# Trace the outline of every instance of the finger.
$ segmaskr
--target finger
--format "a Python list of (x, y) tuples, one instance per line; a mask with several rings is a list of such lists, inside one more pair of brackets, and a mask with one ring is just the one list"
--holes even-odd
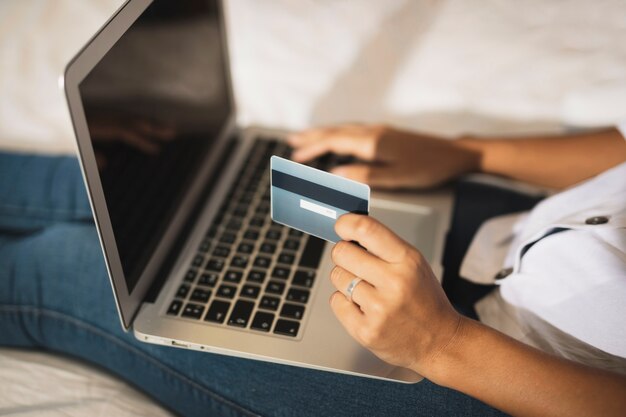
[(337, 127), (316, 127), (292, 134), (288, 137), (287, 142), (292, 146), (301, 146), (308, 142), (316, 141), (328, 135), (329, 133), (338, 129)]
[[(354, 287), (352, 294), (352, 299), (357, 305), (362, 306), (372, 305), (372, 301), (376, 296), (374, 287), (371, 286), (367, 281), (363, 280)], [(331, 281), (337, 290), (348, 297), (347, 290), (352, 281), (357, 278), (357, 276), (338, 266), (335, 266), (331, 272), (330, 277)]]
[(330, 306), (337, 318), (346, 330), (352, 337), (358, 340), (357, 335), (358, 330), (364, 325), (365, 317), (363, 313), (357, 305), (349, 301), (341, 292), (334, 292), (330, 299)]
[(299, 148), (295, 148), (292, 154), (292, 160), (299, 162), (306, 162), (312, 160), (329, 152), (330, 152), (331, 142), (325, 139), (320, 139), (320, 140), (306, 144)]
[(324, 154), (330, 152), (341, 155), (350, 155), (367, 161), (374, 160), (375, 156), (375, 139), (367, 137), (344, 135), (336, 135), (332, 134), (322, 138), (320, 140), (306, 144), (302, 147), (295, 150), (293, 154), (293, 159), (299, 161), (306, 161), (311, 160)]
[(312, 128), (291, 134), (287, 140), (290, 144), (295, 145), (301, 144), (312, 141), (316, 141), (332, 134), (361, 134), (368, 130), (368, 126), (361, 123), (346, 123), (341, 125), (325, 126)]
[(340, 165), (330, 171), (330, 172), (344, 177), (350, 179), (368, 184), (374, 187), (385, 188), (393, 188), (399, 186), (397, 177), (394, 173), (392, 167), (385, 165), (357, 164), (350, 164), (346, 165)]
[(402, 262), (406, 256), (410, 246), (393, 232), (375, 219), (369, 216), (348, 213), (340, 217), (335, 224), (335, 229), (338, 235), (345, 241), (356, 241), (366, 249), (370, 253), (385, 261), (392, 263)]
[(384, 261), (369, 253), (364, 249), (353, 243), (345, 241), (341, 241), (336, 244), (331, 253), (332, 260), (338, 266), (365, 280), (374, 287), (378, 287), (383, 283), (382, 279), (386, 274), (385, 267), (389, 266)]

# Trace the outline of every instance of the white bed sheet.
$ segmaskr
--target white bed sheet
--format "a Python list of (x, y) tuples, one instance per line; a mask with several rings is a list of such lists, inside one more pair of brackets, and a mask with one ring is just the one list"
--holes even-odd
[(84, 363), (64, 357), (46, 353), (3, 348), (0, 351), (0, 415), (25, 417), (32, 416), (58, 417), (85, 416), (97, 417), (101, 416), (132, 417), (136, 416), (171, 417), (171, 413), (156, 405), (147, 397), (119, 379)]

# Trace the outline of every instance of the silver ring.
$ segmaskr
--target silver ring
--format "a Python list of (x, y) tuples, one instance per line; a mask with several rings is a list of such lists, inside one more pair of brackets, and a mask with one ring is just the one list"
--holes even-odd
[(356, 277), (349, 284), (346, 290), (346, 294), (349, 301), (353, 303), (352, 296), (355, 288), (363, 279)]

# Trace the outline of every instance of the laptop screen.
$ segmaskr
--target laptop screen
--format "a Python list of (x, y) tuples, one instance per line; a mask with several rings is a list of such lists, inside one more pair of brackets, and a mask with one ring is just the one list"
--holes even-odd
[(207, 154), (233, 111), (229, 92), (220, 14), (215, 1), (195, 0), (176, 1), (155, 0), (105, 55), (80, 84), (79, 89), (117, 246), (128, 289), (131, 293), (142, 272)]

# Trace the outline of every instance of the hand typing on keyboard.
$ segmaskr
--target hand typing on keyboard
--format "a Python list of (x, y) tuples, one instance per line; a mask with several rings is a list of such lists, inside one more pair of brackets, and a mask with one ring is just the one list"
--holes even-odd
[(463, 141), (452, 141), (395, 129), (381, 125), (345, 125), (332, 127), (313, 129), (292, 135), (288, 142), (294, 149), (292, 159), (297, 162), (306, 162), (322, 156), (330, 152), (344, 157), (356, 157), (351, 160), (334, 160), (339, 165), (330, 172), (376, 187), (389, 189), (404, 188), (426, 188), (436, 186), (469, 172), (477, 170), (480, 159), (476, 152), (465, 147)]

